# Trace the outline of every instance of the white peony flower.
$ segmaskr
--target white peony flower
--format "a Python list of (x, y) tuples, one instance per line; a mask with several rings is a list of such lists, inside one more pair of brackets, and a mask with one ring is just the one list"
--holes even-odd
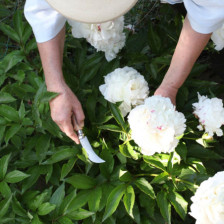
[(218, 137), (223, 135), (223, 130), (222, 132), (221, 127), (224, 123), (224, 110), (222, 100), (217, 98), (208, 99), (207, 96), (200, 96), (200, 94), (198, 94), (199, 102), (193, 104), (194, 112), (193, 112), (199, 119), (200, 124), (198, 127), (199, 131), (205, 129), (205, 131), (209, 136), (213, 136), (214, 134), (215, 133), (216, 133)]
[(144, 105), (138, 106), (131, 111), (128, 117), (128, 119), (132, 133), (132, 138), (141, 148), (142, 154), (147, 155), (152, 155), (156, 153), (169, 153), (173, 151), (177, 145), (179, 140), (175, 137), (182, 135), (184, 133), (186, 125), (185, 124), (186, 120), (183, 114), (176, 111), (174, 106), (171, 102), (169, 98), (158, 96), (153, 96), (146, 99)]
[(224, 222), (224, 173), (223, 171), (218, 173), (214, 175), (216, 176), (211, 177), (207, 180), (201, 183), (200, 187), (197, 190), (195, 194), (191, 199), (193, 203), (190, 208), (191, 212), (190, 213), (188, 213), (196, 219), (196, 224), (223, 224)]
[(121, 18), (118, 18), (113, 21), (106, 22), (101, 24), (88, 24), (77, 22), (72, 20), (68, 20), (69, 23), (72, 27), (72, 33), (74, 37), (79, 38), (86, 38), (89, 43), (97, 49), (97, 51), (101, 51), (105, 52), (105, 56), (108, 62), (114, 59), (119, 51), (124, 47), (125, 43), (125, 39), (126, 39), (124, 31), (123, 33), (124, 25), (124, 17), (119, 17)]
[(134, 106), (139, 105), (144, 103), (144, 99), (148, 96), (149, 92), (149, 89), (148, 84), (145, 80), (143, 76), (134, 69), (126, 66), (127, 67), (115, 69), (114, 71), (105, 76), (105, 84), (101, 85), (99, 88), (104, 98), (110, 102), (114, 103), (123, 101), (119, 108), (120, 108), (121, 112), (124, 117), (127, 113), (131, 111), (131, 107)]
[(223, 26), (219, 29), (213, 32), (213, 33), (211, 37), (211, 38), (215, 45), (215, 49), (219, 51), (223, 49), (224, 47), (224, 23)]

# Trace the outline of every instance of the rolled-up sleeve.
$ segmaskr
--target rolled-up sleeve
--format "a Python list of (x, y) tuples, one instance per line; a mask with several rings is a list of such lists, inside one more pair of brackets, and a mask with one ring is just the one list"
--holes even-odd
[(66, 21), (66, 18), (50, 7), (50, 5), (44, 0), (26, 0), (24, 11), (25, 16), (32, 28), (37, 42), (40, 43), (45, 42), (55, 37), (60, 31), (63, 27)]
[(205, 34), (211, 33), (218, 29), (223, 25), (224, 21), (224, 0), (184, 0), (184, 4), (186, 9), (188, 13), (187, 14), (188, 18), (193, 29), (197, 32)]

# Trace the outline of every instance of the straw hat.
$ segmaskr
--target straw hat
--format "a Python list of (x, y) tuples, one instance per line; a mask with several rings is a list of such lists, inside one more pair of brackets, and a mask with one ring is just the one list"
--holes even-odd
[(100, 23), (109, 21), (119, 17), (123, 15), (129, 11), (137, 2), (139, 0), (47, 0), (47, 1), (52, 7), (53, 8), (61, 14), (70, 19), (86, 23)]

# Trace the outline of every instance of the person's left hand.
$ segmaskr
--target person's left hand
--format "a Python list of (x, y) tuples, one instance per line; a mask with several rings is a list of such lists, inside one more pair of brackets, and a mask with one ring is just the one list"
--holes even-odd
[(164, 86), (160, 85), (155, 92), (154, 95), (159, 95), (163, 97), (167, 97), (170, 98), (171, 102), (176, 106), (176, 97), (178, 90), (177, 88), (169, 86)]

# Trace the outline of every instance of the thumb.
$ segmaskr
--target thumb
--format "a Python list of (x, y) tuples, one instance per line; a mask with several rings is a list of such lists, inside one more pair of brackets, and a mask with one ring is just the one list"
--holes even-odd
[(84, 122), (85, 116), (83, 111), (82, 108), (81, 103), (77, 108), (77, 104), (75, 108), (73, 108), (73, 115), (72, 117), (74, 126), (76, 126), (76, 128), (81, 129), (84, 127)]

